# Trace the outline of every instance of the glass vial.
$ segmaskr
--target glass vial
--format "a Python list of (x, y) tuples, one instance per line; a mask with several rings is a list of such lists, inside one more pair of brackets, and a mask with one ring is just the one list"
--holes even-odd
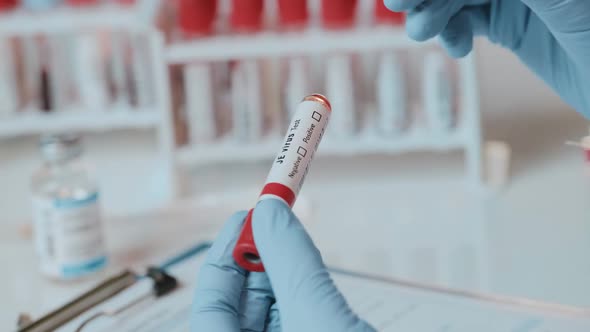
[(82, 161), (82, 148), (80, 136), (71, 134), (64, 135), (49, 135), (41, 138), (40, 147), (44, 163), (32, 178), (33, 220), (33, 227), (36, 249), (39, 257), (41, 272), (48, 277), (59, 280), (70, 280), (80, 278), (101, 270), (106, 264), (107, 259), (102, 230), (99, 205), (99, 198), (97, 186)]

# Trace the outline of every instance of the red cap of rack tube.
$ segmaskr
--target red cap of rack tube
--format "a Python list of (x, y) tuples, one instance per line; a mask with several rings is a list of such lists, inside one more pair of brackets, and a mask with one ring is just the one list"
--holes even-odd
[(327, 28), (346, 28), (354, 24), (358, 0), (322, 0), (321, 7), (322, 25)]
[(213, 27), (217, 13), (217, 0), (178, 0), (178, 18), (180, 30), (185, 37), (191, 37), (213, 33)]
[(232, 0), (231, 19), (230, 19), (232, 28), (237, 31), (248, 32), (252, 32), (260, 30), (263, 24), (263, 6), (264, 0)]
[(17, 0), (0, 0), (0, 12), (2, 11), (6, 11), (11, 10), (17, 7), (19, 1)]
[(386, 7), (383, 0), (375, 0), (375, 18), (378, 23), (386, 24), (399, 25), (404, 25), (406, 17), (405, 13), (395, 12), (392, 11)]
[(74, 6), (89, 6), (96, 5), (100, 2), (97, 0), (68, 0), (65, 2), (69, 5)]
[(299, 27), (307, 25), (309, 15), (308, 12), (308, 4), (307, 0), (278, 0), (279, 17), (279, 21), (281, 26), (286, 27)]

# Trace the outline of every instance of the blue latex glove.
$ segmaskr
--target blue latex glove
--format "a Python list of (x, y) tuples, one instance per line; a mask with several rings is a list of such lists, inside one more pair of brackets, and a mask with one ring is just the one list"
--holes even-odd
[(253, 214), (253, 233), (257, 247), (265, 268), (266, 273), (248, 273), (236, 265), (232, 257), (232, 252), (244, 219), (247, 212), (237, 213), (228, 222), (209, 252), (206, 262), (200, 272), (192, 313), (192, 331), (222, 332), (245, 331), (290, 332), (337, 331), (341, 332), (354, 331), (375, 331), (367, 323), (359, 319), (350, 309), (347, 303), (332, 281), (317, 249), (299, 221), (285, 204), (276, 200), (266, 200), (258, 204)]
[(452, 56), (459, 57), (469, 54), (473, 45), (473, 37), (477, 35), (485, 35), (493, 42), (498, 43), (511, 50), (570, 104), (590, 119), (590, 0), (585, 0), (384, 0), (387, 7), (395, 11), (408, 11), (407, 32), (411, 38), (421, 41), (440, 35), (443, 44)]

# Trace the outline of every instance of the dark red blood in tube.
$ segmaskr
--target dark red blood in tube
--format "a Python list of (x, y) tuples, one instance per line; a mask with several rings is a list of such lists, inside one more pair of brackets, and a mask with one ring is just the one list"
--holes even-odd
[(100, 2), (97, 0), (67, 0), (66, 3), (72, 6), (79, 6), (77, 7), (85, 6), (89, 6), (98, 4)]
[(0, 0), (0, 12), (4, 11), (8, 11), (14, 9), (18, 6), (18, 0)]
[(280, 25), (284, 27), (299, 27), (303, 26), (307, 24), (309, 15), (308, 12), (308, 4), (307, 0), (278, 0), (279, 18)]
[(264, 0), (232, 0), (231, 19), (231, 25), (234, 30), (245, 32), (254, 32), (260, 30), (263, 24), (263, 4)]
[(204, 35), (212, 33), (217, 13), (217, 0), (179, 0), (178, 7), (179, 27), (185, 37)]
[(355, 20), (357, 4), (358, 0), (322, 0), (321, 7), (322, 22), (324, 27), (333, 29), (346, 28), (351, 26)]
[(405, 13), (395, 12), (388, 9), (385, 5), (383, 0), (375, 0), (375, 16), (376, 22), (383, 24), (402, 25), (405, 23), (406, 16)]

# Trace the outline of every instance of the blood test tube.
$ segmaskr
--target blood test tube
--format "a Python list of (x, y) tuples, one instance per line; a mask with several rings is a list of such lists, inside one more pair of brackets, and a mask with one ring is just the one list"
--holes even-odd
[(380, 24), (395, 25), (404, 25), (406, 17), (405, 13), (399, 12), (394, 12), (386, 7), (383, 0), (375, 0), (375, 18), (376, 22)]
[(279, 18), (279, 22), (282, 27), (289, 28), (293, 28), (302, 27), (306, 25), (309, 17), (307, 0), (278, 0)]
[(178, 4), (179, 27), (184, 37), (192, 37), (206, 35), (212, 33), (215, 20), (217, 13), (217, 0), (180, 0)]
[(232, 28), (236, 31), (243, 32), (254, 32), (258, 31), (262, 28), (263, 16), (263, 4), (264, 0), (232, 0), (232, 6), (230, 19)]
[(0, 0), (0, 12), (1, 12), (9, 11), (15, 9), (18, 5), (18, 0)]
[(88, 6), (97, 5), (99, 1), (97, 0), (67, 0), (67, 2), (66, 3), (71, 6), (79, 7)]
[[(328, 100), (322, 95), (314, 94), (304, 98), (294, 115), (283, 144), (274, 162), (262, 191), (259, 197), (259, 201), (270, 199), (276, 199), (282, 201), (292, 208), (308, 172), (312, 160), (327, 127), (331, 113), (331, 106)], [(233, 257), (237, 264), (248, 271), (263, 272), (264, 268), (255, 244), (252, 231), (252, 209), (247, 216), (233, 253)]]
[(340, 29), (349, 27), (354, 23), (355, 19), (357, 4), (358, 0), (322, 0), (321, 7), (322, 24), (325, 28), (334, 29)]

